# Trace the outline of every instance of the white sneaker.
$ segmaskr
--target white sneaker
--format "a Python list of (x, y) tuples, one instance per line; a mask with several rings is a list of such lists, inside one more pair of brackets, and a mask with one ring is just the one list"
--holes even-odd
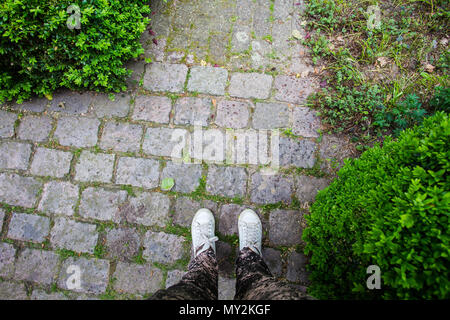
[(203, 208), (198, 210), (194, 217), (192, 221), (191, 228), (192, 241), (194, 253), (194, 257), (212, 247), (215, 253), (215, 241), (219, 240), (215, 235), (215, 222), (214, 217), (210, 210)]
[(249, 209), (245, 209), (239, 216), (238, 222), (239, 238), (239, 249), (241, 250), (246, 247), (250, 248), (253, 251), (261, 256), (262, 256), (261, 250), (262, 234), (262, 225), (260, 220), (257, 214), (253, 210)]

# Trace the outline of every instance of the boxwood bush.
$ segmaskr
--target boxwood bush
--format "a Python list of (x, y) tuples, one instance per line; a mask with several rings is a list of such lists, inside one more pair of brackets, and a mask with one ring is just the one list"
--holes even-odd
[[(20, 101), (34, 94), (41, 96), (51, 94), (58, 86), (73, 89), (87, 89), (101, 91), (119, 91), (125, 89), (125, 79), (129, 72), (124, 66), (124, 62), (141, 54), (143, 50), (138, 40), (149, 21), (146, 16), (151, 11), (144, 0), (81, 0), (3, 0), (0, 4), (0, 101), (16, 99)], [(75, 11), (67, 9), (72, 5), (77, 5), (80, 10), (80, 28), (69, 28), (68, 23), (75, 26)]]
[[(317, 298), (336, 299), (371, 299), (375, 298), (396, 299), (448, 299), (450, 292), (449, 275), (450, 259), (449, 255), (450, 223), (450, 126), (448, 114), (441, 111), (424, 121), (422, 126), (404, 131), (397, 140), (387, 139), (382, 147), (376, 146), (363, 153), (360, 158), (347, 161), (329, 187), (319, 192), (307, 218), (308, 224), (303, 236), (306, 243), (306, 253), (310, 255), (311, 286), (310, 293)], [(379, 265), (381, 272), (381, 289), (368, 290), (365, 283), (370, 275), (366, 273), (369, 265)]]

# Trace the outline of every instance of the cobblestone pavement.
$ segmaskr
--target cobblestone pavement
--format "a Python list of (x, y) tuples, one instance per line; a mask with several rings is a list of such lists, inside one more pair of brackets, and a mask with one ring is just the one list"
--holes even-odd
[[(159, 288), (171, 286), (183, 275), (190, 257), (190, 222), (197, 208), (206, 207), (214, 211), (220, 240), (217, 244), (217, 253), (220, 264), (220, 298), (232, 298), (234, 294), (234, 262), (238, 248), (237, 215), (246, 207), (254, 208), (264, 223), (264, 258), (275, 276), (298, 285), (304, 291), (308, 282), (301, 238), (305, 215), (318, 190), (326, 187), (344, 158), (353, 155), (345, 139), (321, 133), (320, 118), (304, 104), (306, 97), (317, 88), (317, 70), (310, 63), (308, 53), (297, 38), (304, 34), (301, 16), (302, 2), (297, 0), (201, 0), (185, 1), (153, 2), (152, 22), (142, 38), (149, 64), (143, 58), (128, 65), (134, 72), (128, 82), (129, 90), (110, 100), (106, 94), (59, 91), (51, 100), (35, 99), (20, 105), (2, 105), (0, 114), (0, 299), (123, 299), (148, 297)], [(232, 145), (239, 134), (267, 133), (267, 142), (260, 137), (255, 147), (260, 156), (256, 162), (248, 157), (240, 158)], [(274, 159), (258, 162), (268, 149), (279, 152), (279, 168), (272, 166)], [(176, 181), (171, 191), (163, 191), (160, 184), (169, 177)], [(193, 142), (178, 150), (179, 142), (193, 141), (200, 128), (200, 149)], [(277, 143), (266, 149), (268, 139)], [(214, 146), (227, 150), (218, 153)], [(250, 144), (243, 148), (250, 152)]]

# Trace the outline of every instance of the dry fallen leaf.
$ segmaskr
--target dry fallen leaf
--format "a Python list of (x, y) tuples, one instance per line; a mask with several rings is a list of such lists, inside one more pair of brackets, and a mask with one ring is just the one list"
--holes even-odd
[(216, 106), (216, 99), (212, 99), (212, 103), (215, 108)]
[(307, 77), (310, 71), (308, 70), (306, 70), (302, 72), (301, 75), (302, 78)]
[(434, 71), (435, 67), (432, 65), (428, 63), (426, 63), (424, 67), (426, 72), (431, 73)]
[(298, 73), (296, 74), (296, 78), (300, 78), (301, 75)]
[(377, 65), (382, 68), (387, 64), (388, 64), (389, 60), (387, 57), (378, 57), (376, 61), (375, 65)]

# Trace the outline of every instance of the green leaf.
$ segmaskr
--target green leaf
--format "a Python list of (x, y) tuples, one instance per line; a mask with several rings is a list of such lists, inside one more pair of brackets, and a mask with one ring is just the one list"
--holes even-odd
[(166, 191), (170, 191), (173, 187), (175, 183), (174, 179), (172, 178), (166, 178), (162, 180), (161, 185), (161, 190)]
[(408, 214), (405, 214), (400, 216), (400, 221), (403, 227), (411, 228), (414, 224), (414, 220), (412, 216)]

